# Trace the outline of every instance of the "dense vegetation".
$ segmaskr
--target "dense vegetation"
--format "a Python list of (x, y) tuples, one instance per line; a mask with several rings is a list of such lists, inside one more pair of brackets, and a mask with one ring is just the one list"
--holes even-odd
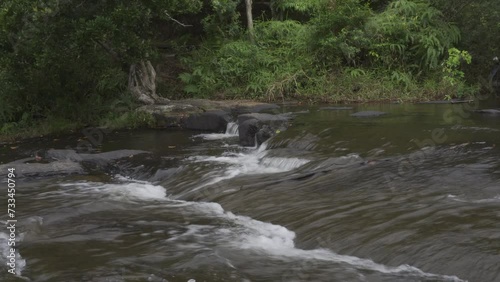
[(500, 13), (494, 0), (465, 1), (427, 0), (275, 0), (253, 3), (254, 28), (249, 31), (246, 24), (245, 0), (115, 0), (103, 1), (67, 0), (5, 0), (0, 3), (0, 133), (7, 133), (14, 128), (36, 124), (41, 119), (54, 124), (69, 121), (85, 125), (124, 115), (137, 105), (130, 93), (130, 66), (142, 62), (151, 62), (157, 73), (157, 93), (169, 98), (202, 97), (206, 98), (303, 99), (314, 101), (356, 101), (462, 97), (475, 93), (488, 75), (492, 57), (498, 54), (500, 43)]

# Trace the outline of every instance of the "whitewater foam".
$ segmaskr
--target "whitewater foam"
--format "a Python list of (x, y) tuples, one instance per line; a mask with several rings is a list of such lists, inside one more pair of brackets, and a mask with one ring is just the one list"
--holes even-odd
[[(208, 242), (222, 246), (227, 246), (233, 249), (243, 249), (278, 257), (284, 257), (302, 260), (318, 260), (333, 263), (344, 263), (359, 270), (375, 271), (386, 274), (402, 274), (426, 278), (436, 278), (447, 281), (464, 281), (457, 277), (428, 273), (409, 265), (389, 266), (377, 263), (369, 259), (346, 255), (337, 254), (331, 250), (322, 248), (309, 250), (297, 249), (294, 242), (296, 233), (283, 226), (261, 221), (242, 215), (238, 215), (225, 211), (219, 203), (194, 202), (169, 199), (170, 204), (183, 206), (182, 212), (195, 213), (207, 217), (214, 217), (228, 222), (229, 224), (210, 226), (189, 225), (187, 232), (173, 236), (169, 240), (176, 240), (184, 236), (197, 236), (205, 238), (202, 242)], [(191, 192), (211, 184), (240, 175), (263, 174), (291, 171), (305, 164), (309, 161), (297, 158), (267, 157), (266, 144), (258, 148), (244, 152), (227, 152), (219, 156), (199, 156), (189, 158), (195, 162), (211, 162), (225, 164), (225, 168), (217, 174), (210, 175), (209, 181)], [(166, 199), (166, 189), (161, 186), (152, 184), (146, 181), (135, 181), (130, 179), (117, 177), (122, 183), (81, 183), (65, 184), (61, 186), (77, 186), (86, 191), (106, 194), (117, 200), (153, 200)]]
[(191, 191), (196, 191), (204, 187), (229, 179), (242, 175), (268, 174), (286, 172), (297, 168), (309, 162), (309, 160), (296, 158), (271, 157), (267, 157), (266, 142), (257, 148), (249, 149), (244, 152), (226, 152), (219, 156), (199, 156), (189, 158), (196, 163), (197, 162), (211, 162), (229, 165), (223, 170), (215, 174), (211, 179), (206, 181), (201, 185)]
[(495, 196), (491, 198), (479, 199), (474, 199), (476, 200), (470, 199), (466, 199), (466, 198), (451, 194), (450, 194), (446, 197), (454, 201), (466, 203), (472, 203), (476, 204), (487, 203), (495, 203), (500, 202), (500, 195)]
[(238, 125), (237, 123), (233, 122), (229, 122), (226, 129), (225, 133), (211, 133), (194, 135), (193, 138), (201, 138), (205, 140), (218, 140), (222, 139), (238, 137), (239, 136)]
[[(63, 184), (66, 186), (73, 185), (89, 191), (104, 193), (121, 200), (149, 200), (166, 199), (174, 206), (183, 206), (182, 211), (200, 216), (217, 218), (228, 222), (230, 224), (211, 226), (189, 225), (187, 231), (182, 234), (173, 236), (167, 241), (174, 241), (185, 236), (194, 236), (206, 238), (202, 242), (208, 242), (222, 246), (227, 246), (233, 249), (243, 249), (278, 257), (284, 257), (302, 260), (317, 260), (335, 263), (345, 263), (359, 270), (366, 270), (389, 274), (400, 274), (428, 278), (437, 278), (447, 281), (464, 281), (457, 277), (430, 273), (425, 272), (415, 267), (406, 264), (395, 267), (377, 263), (371, 260), (347, 255), (340, 255), (328, 249), (321, 249), (305, 250), (296, 248), (294, 241), (296, 237), (296, 233), (283, 226), (261, 221), (242, 215), (238, 215), (225, 211), (220, 204), (211, 202), (197, 202), (178, 200), (171, 200), (167, 198), (165, 188), (142, 181), (138, 182), (112, 184), (94, 183), (83, 183)], [(0, 243), (7, 238), (5, 234), (0, 233)], [(0, 249), (3, 254), (6, 250)]]
[[(189, 202), (192, 210), (210, 216), (215, 216), (226, 220), (230, 222), (229, 226), (219, 227), (218, 230), (214, 230), (208, 226), (190, 225), (185, 233), (179, 237), (196, 235), (204, 237), (210, 236), (216, 234), (208, 234), (207, 230), (212, 230), (219, 235), (206, 241), (219, 240), (215, 243), (219, 245), (229, 246), (235, 249), (241, 249), (252, 250), (256, 252), (262, 252), (272, 256), (291, 258), (301, 260), (316, 260), (334, 263), (344, 263), (359, 270), (363, 270), (374, 271), (386, 274), (402, 274), (425, 278), (440, 279), (446, 281), (465, 281), (455, 276), (442, 275), (424, 272), (418, 268), (406, 264), (400, 265), (395, 267), (377, 263), (369, 259), (365, 259), (353, 256), (338, 254), (328, 249), (322, 248), (310, 250), (305, 250), (296, 248), (294, 242), (296, 234), (292, 231), (283, 226), (256, 220), (246, 216), (238, 215), (225, 211), (222, 206), (216, 203), (207, 203)], [(169, 240), (175, 240), (178, 238), (172, 238)]]
[(78, 189), (82, 193), (106, 194), (111, 198), (115, 200), (160, 200), (166, 198), (166, 189), (161, 186), (152, 184), (144, 181), (132, 181), (134, 182), (122, 183), (102, 183), (96, 182), (92, 183), (86, 182), (82, 182), (59, 184), (63, 187), (72, 187)]

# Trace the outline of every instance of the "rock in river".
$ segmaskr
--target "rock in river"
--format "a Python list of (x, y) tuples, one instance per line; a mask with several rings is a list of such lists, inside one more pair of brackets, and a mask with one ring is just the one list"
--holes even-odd
[(182, 127), (186, 129), (196, 130), (200, 130), (214, 132), (224, 132), (230, 119), (229, 114), (224, 111), (220, 110), (218, 111), (211, 111), (200, 113), (193, 114), (186, 118), (182, 120)]
[(351, 114), (351, 116), (356, 117), (376, 117), (388, 114), (386, 112), (374, 111), (361, 111), (359, 112), (358, 112)]
[(85, 166), (91, 163), (93, 167), (104, 167), (114, 161), (140, 154), (150, 153), (146, 151), (136, 150), (120, 150), (94, 154), (78, 154), (75, 150), (67, 149), (60, 150), (56, 149), (50, 149), (45, 154), (42, 159), (43, 162), (36, 162), (31, 158), (23, 159), (11, 162), (0, 166), (0, 176), (3, 176), (7, 174), (8, 168), (15, 168), (16, 177), (44, 177), (56, 175), (81, 174), (87, 173)]
[(476, 110), (473, 112), (485, 115), (494, 116), (500, 116), (500, 109), (479, 109), (481, 110)]
[(335, 106), (331, 107), (320, 107), (319, 110), (325, 110), (338, 111), (347, 110), (351, 110), (354, 108), (352, 107), (342, 107)]
[(284, 130), (288, 126), (289, 120), (292, 117), (289, 115), (277, 115), (258, 113), (253, 113), (249, 114), (243, 114), (238, 116), (239, 132), (239, 137), (240, 145), (245, 146), (255, 146), (256, 141), (258, 146), (274, 135), (277, 130)]
[(83, 174), (84, 170), (80, 164), (69, 160), (62, 161), (56, 161), (48, 163), (20, 163), (0, 165), (0, 175), (4, 176), (8, 172), (7, 168), (15, 168), (16, 177), (43, 177), (57, 175), (79, 174)]

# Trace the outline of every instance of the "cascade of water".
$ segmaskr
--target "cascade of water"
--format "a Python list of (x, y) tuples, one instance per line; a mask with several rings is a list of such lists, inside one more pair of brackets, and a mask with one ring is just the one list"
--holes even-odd
[[(127, 202), (131, 200), (148, 202), (153, 200), (160, 203), (164, 207), (177, 208), (181, 212), (199, 217), (216, 218), (231, 223), (223, 226), (211, 225), (188, 224), (187, 229), (184, 233), (173, 234), (166, 242), (184, 241), (187, 237), (194, 238), (199, 242), (214, 242), (218, 245), (231, 249), (236, 252), (243, 250), (249, 250), (255, 253), (266, 253), (275, 257), (294, 259), (302, 261), (314, 261), (335, 264), (341, 263), (362, 271), (367, 270), (386, 274), (403, 275), (443, 281), (464, 281), (456, 276), (450, 275), (441, 275), (423, 271), (416, 267), (408, 265), (391, 266), (379, 263), (372, 260), (349, 255), (339, 254), (329, 249), (319, 248), (308, 250), (302, 249), (295, 246), (296, 234), (284, 226), (254, 219), (247, 216), (237, 215), (225, 210), (220, 204), (212, 202), (200, 202), (177, 200), (172, 199), (165, 194), (166, 189), (161, 186), (142, 181), (129, 180), (129, 183), (115, 184), (93, 183), (81, 183), (61, 184), (66, 188), (73, 186), (91, 196), (97, 194), (102, 198), (103, 193), (109, 199)], [(0, 233), (0, 240), (6, 240), (6, 236)], [(119, 176), (117, 178), (123, 180), (125, 178)]]
[(239, 132), (238, 131), (239, 126), (238, 125), (236, 122), (229, 122), (227, 125), (226, 131), (225, 134), (228, 135), (235, 136), (233, 135), (238, 135)]
[(192, 137), (197, 137), (202, 138), (206, 140), (218, 140), (228, 138), (237, 137), (238, 135), (238, 124), (234, 122), (229, 122), (227, 125), (225, 133), (217, 133), (199, 134)]

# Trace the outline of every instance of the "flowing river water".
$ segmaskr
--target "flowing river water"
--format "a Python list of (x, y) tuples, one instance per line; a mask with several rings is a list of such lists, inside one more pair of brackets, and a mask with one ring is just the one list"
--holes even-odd
[[(120, 161), (118, 174), (96, 172), (86, 175), (21, 180), (16, 193), (18, 227), (17, 276), (10, 275), (3, 266), (0, 281), (344, 281), (500, 281), (500, 152), (497, 144), (500, 139), (500, 119), (465, 113), (462, 105), (387, 105), (355, 106), (359, 110), (379, 110), (387, 112), (385, 116), (370, 118), (351, 117), (352, 110), (321, 110), (317, 107), (303, 108), (282, 107), (281, 112), (297, 111), (290, 127), (256, 149), (237, 146), (237, 125), (231, 123), (226, 134), (204, 134), (200, 132), (173, 130), (143, 130), (108, 133), (100, 150), (139, 149), (154, 152), (140, 162)], [(19, 145), (26, 150), (42, 146), (61, 148), (75, 139), (49, 143), (34, 142)], [(5, 265), (8, 233), (3, 230), (0, 234), (1, 263)], [(6, 194), (2, 192), (0, 203), (6, 203)], [(0, 217), (4, 223), (7, 218), (3, 211)]]

